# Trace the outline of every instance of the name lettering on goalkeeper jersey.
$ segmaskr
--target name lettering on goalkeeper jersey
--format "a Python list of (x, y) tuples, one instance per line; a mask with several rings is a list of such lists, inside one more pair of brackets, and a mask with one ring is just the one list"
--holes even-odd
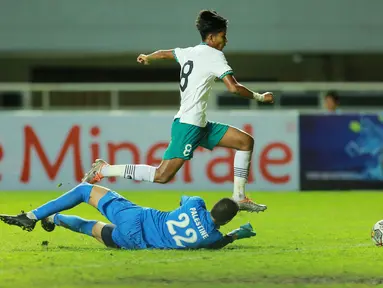
[(209, 235), (206, 231), (204, 227), (202, 225), (196, 209), (195, 207), (190, 208), (190, 209), (192, 216), (193, 219), (202, 238), (205, 239), (209, 237)]

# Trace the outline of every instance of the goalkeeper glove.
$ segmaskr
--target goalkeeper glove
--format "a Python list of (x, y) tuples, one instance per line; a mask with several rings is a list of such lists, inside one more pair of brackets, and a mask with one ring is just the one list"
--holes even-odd
[(227, 235), (232, 237), (235, 239), (240, 239), (249, 238), (257, 235), (256, 234), (256, 233), (253, 229), (250, 223), (247, 223), (247, 224), (240, 226), (240, 228), (234, 230), (227, 234)]

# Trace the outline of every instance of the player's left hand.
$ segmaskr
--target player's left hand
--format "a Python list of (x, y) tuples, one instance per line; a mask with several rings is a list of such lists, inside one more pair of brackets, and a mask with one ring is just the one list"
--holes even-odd
[(274, 97), (272, 92), (266, 92), (261, 95), (264, 95), (264, 101), (262, 102), (267, 103), (274, 103)]
[(137, 62), (141, 64), (147, 65), (151, 64), (149, 63), (149, 59), (148, 55), (142, 54), (140, 54), (137, 58)]
[(241, 228), (236, 229), (226, 235), (232, 236), (232, 237), (237, 240), (251, 237), (256, 236), (256, 232), (254, 232), (252, 227), (250, 223), (248, 223), (246, 224), (239, 227)]

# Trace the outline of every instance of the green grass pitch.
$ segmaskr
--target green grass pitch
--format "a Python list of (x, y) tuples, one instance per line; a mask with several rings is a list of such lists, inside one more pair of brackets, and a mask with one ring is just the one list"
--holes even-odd
[[(250, 220), (257, 233), (256, 237), (236, 242), (219, 251), (118, 251), (106, 248), (90, 237), (74, 233), (60, 227), (51, 233), (44, 232), (39, 224), (33, 232), (24, 232), (20, 228), (0, 223), (0, 287), (184, 287), (359, 287), (380, 286), (383, 281), (382, 268), (383, 248), (375, 247), (370, 238), (370, 230), (373, 224), (383, 218), (383, 194), (368, 192), (347, 192), (343, 193), (323, 192), (311, 192), (307, 193), (250, 193), (254, 199), (269, 206), (265, 213), (253, 214), (242, 212), (229, 224), (220, 231), (227, 232)], [(0, 213), (17, 213), (22, 209), (26, 211), (60, 195), (59, 193), (24, 192), (0, 192)], [(167, 210), (177, 207), (181, 193), (171, 192), (124, 192), (124, 196), (141, 205)], [(66, 214), (75, 214), (90, 219), (106, 220), (96, 210), (83, 204)], [(186, 195), (198, 195), (203, 197), (210, 208), (219, 197), (229, 196), (230, 193), (185, 192)], [(48, 241), (48, 245), (42, 245), (42, 241)]]

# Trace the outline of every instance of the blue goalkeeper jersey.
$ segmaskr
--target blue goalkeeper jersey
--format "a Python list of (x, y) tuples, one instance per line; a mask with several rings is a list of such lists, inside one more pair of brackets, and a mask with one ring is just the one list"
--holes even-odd
[(179, 209), (169, 212), (164, 212), (150, 208), (144, 208), (142, 215), (142, 226), (143, 238), (147, 248), (168, 249), (192, 249), (208, 247), (213, 243), (223, 238), (223, 235), (219, 232), (218, 228), (212, 220), (210, 213), (206, 208), (205, 202), (199, 197), (194, 197), (182, 196)]

